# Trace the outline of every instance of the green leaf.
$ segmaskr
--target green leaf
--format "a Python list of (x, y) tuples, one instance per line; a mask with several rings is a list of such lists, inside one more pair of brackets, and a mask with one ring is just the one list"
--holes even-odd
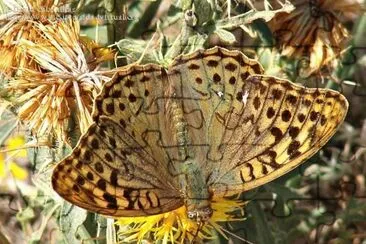
[(238, 28), (242, 25), (247, 25), (253, 23), (255, 20), (262, 19), (267, 22), (271, 20), (276, 14), (283, 12), (289, 13), (294, 10), (294, 6), (288, 2), (286, 2), (281, 9), (275, 10), (269, 10), (259, 11), (251, 10), (243, 14), (238, 15), (230, 18), (226, 18), (221, 20), (216, 23), (217, 28), (232, 29)]
[(153, 1), (136, 1), (132, 3), (129, 9), (129, 14), (133, 17), (129, 24), (127, 31), (128, 36), (132, 38), (137, 38), (141, 36), (147, 29), (146, 27), (150, 26), (151, 23), (156, 15), (160, 5), (162, 1), (160, 0), (157, 0)]
[(194, 3), (194, 12), (197, 13), (198, 17), (198, 21), (197, 25), (200, 26), (204, 25), (203, 24), (212, 20), (213, 11), (212, 8), (215, 5), (211, 5), (211, 3), (207, 0), (195, 0)]
[(221, 40), (229, 44), (233, 44), (236, 40), (235, 35), (234, 35), (230, 32), (220, 28), (220, 29), (215, 30), (214, 33), (218, 35)]
[(158, 63), (158, 62), (155, 55), (157, 51), (155, 50), (152, 51), (147, 49), (148, 42), (143, 40), (129, 39), (121, 39), (117, 44), (117, 46), (121, 53), (127, 57), (128, 63), (132, 63), (137, 61), (138, 59), (139, 61), (142, 56), (141, 63)]
[(169, 27), (181, 20), (183, 15), (185, 15), (180, 11), (182, 10), (173, 4), (170, 8), (169, 7), (168, 14), (165, 16), (163, 16), (159, 19), (161, 19), (161, 29), (164, 29)]
[(53, 200), (52, 202), (46, 205), (46, 206), (41, 213), (42, 219), (41, 225), (40, 226), (37, 230), (33, 232), (29, 241), (27, 242), (30, 243), (40, 243), (42, 236), (47, 227), (47, 225), (49, 221), (59, 206), (60, 205), (54, 205), (54, 204)]
[(168, 50), (169, 46), (169, 44), (168, 40), (164, 34), (161, 28), (161, 22), (158, 22), (157, 25), (157, 32), (160, 36), (159, 41), (160, 45), (159, 54), (158, 60), (162, 60), (166, 54)]
[(5, 109), (0, 115), (0, 144), (2, 145), (4, 144), (6, 139), (7, 139), (17, 126), (18, 125), (17, 120), (17, 118), (14, 113), (10, 111), (7, 109)]
[(274, 40), (271, 29), (268, 26), (262, 19), (260, 19), (253, 21), (253, 24), (251, 25), (258, 34), (258, 36), (261, 42), (260, 42), (258, 46), (262, 46), (272, 48), (274, 44)]
[(248, 232), (248, 239), (253, 242), (258, 244), (262, 244), (275, 243), (275, 240), (273, 235), (272, 234), (271, 229), (269, 225), (270, 222), (267, 219), (263, 211), (258, 203), (259, 202), (249, 202), (246, 208), (246, 210), (252, 214), (252, 221), (254, 222), (255, 230), (256, 235), (254, 237), (252, 231)]
[(203, 35), (197, 35), (193, 36), (188, 39), (188, 43), (187, 48), (185, 51), (185, 53), (188, 53), (193, 52), (204, 47), (204, 45), (206, 42), (207, 37)]
[(33, 211), (32, 207), (26, 207), (26, 208), (20, 211), (16, 214), (16, 217), (19, 222), (24, 223), (28, 222), (34, 218), (35, 216), (34, 209)]
[(60, 230), (64, 236), (65, 241), (70, 244), (77, 243), (84, 241), (83, 243), (94, 243), (93, 241), (87, 242), (85, 241), (93, 239), (92, 238), (89, 233), (83, 224), (87, 217), (87, 211), (75, 206), (65, 202), (61, 208), (59, 216), (59, 222)]
[(180, 1), (176, 1), (175, 4), (176, 7), (182, 9), (182, 11), (184, 11), (190, 8), (192, 5), (194, 1), (195, 0), (182, 0)]

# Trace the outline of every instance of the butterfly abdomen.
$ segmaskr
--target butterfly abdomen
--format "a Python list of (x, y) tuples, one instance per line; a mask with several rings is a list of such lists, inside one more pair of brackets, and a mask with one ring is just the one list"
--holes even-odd
[(174, 99), (174, 100), (171, 101), (170, 106), (170, 114), (173, 130), (173, 134), (175, 137), (176, 142), (178, 147), (179, 147), (179, 153), (180, 159), (184, 160), (187, 159), (188, 155), (188, 150), (187, 146), (189, 140), (188, 139), (187, 122), (185, 121), (183, 109), (181, 107), (178, 101)]

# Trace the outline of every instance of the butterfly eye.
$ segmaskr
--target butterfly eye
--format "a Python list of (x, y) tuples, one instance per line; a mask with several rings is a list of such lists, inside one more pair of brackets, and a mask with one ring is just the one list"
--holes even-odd
[(188, 212), (187, 215), (189, 219), (194, 219), (195, 215), (195, 213), (193, 212)]
[(211, 215), (213, 211), (212, 210), (211, 208), (205, 208), (203, 212), (206, 214), (204, 215)]
[(210, 217), (209, 215), (203, 215), (202, 218), (203, 221), (206, 221), (211, 218)]

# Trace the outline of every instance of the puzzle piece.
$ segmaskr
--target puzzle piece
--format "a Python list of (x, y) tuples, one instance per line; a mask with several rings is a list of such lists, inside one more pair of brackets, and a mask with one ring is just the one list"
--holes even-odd
[[(315, 231), (311, 242), (322, 243), (325, 234), (324, 231), (328, 231), (338, 224), (334, 221), (344, 218), (337, 208), (341, 204), (348, 204), (348, 199), (365, 199), (365, 191), (357, 190), (357, 185), (361, 186), (352, 179), (341, 179), (329, 192), (329, 178), (317, 177), (315, 182), (310, 185), (306, 185), (306, 187), (310, 188), (310, 197), (300, 196), (288, 197), (290, 194), (283, 192), (278, 195), (281, 196), (286, 196), (285, 199), (281, 198), (276, 200), (270, 197), (266, 198), (252, 198), (251, 200), (260, 203), (273, 202), (272, 212), (272, 221), (278, 221), (282, 219), (285, 222), (290, 222), (297, 218), (300, 218), (297, 220), (314, 219), (314, 224), (308, 223), (306, 224), (313, 227)], [(279, 188), (278, 186), (272, 189), (269, 189), (269, 192), (276, 192)], [(296, 172), (290, 173), (296, 175), (297, 172), (303, 175), (301, 167)], [(301, 213), (301, 206), (305, 207), (304, 211), (308, 214)], [(347, 164), (355, 163), (347, 159)], [(309, 178), (309, 175), (301, 177), (305, 178)], [(294, 212), (293, 206), (297, 206)], [(286, 239), (290, 236), (286, 235)], [(329, 209), (332, 205), (334, 207)], [(324, 208), (325, 205), (328, 209)]]
[[(357, 191), (357, 185), (360, 185), (355, 183), (355, 179), (339, 183), (339, 190), (335, 192), (337, 193), (326, 191), (326, 188), (319, 187), (330, 181), (326, 179), (322, 180), (320, 179), (315, 182), (318, 187), (314, 187), (318, 190), (317, 191), (313, 200), (314, 202), (314, 208), (320, 207), (316, 205), (321, 203), (325, 203), (330, 201), (336, 203), (344, 199), (348, 199), (344, 195), (347, 191), (348, 198), (353, 197), (353, 198), (362, 200), (365, 196), (365, 193), (360, 193), (360, 191)], [(361, 71), (355, 75), (351, 72), (344, 72), (340, 77), (345, 80), (344, 84), (355, 84), (353, 92), (355, 96), (350, 99), (352, 109), (352, 103), (356, 104), (361, 102), (363, 102), (363, 98), (359, 96), (364, 96), (365, 92), (365, 83), (362, 75), (363, 71)], [(359, 64), (364, 56), (364, 47), (358, 47), (356, 48), (352, 48), (350, 57), (346, 58), (342, 65), (346, 67), (342, 68), (349, 71), (349, 68), (353, 67), (356, 62), (360, 67), (357, 69), (364, 70), (363, 66)], [(316, 237), (315, 239), (317, 243), (321, 239), (321, 235), (325, 235), (320, 231), (325, 226), (329, 226), (326, 228), (332, 228), (334, 221), (329, 221), (325, 224), (319, 224), (316, 233)], [(340, 218), (339, 211), (333, 210), (328, 213), (335, 216), (334, 218)], [(356, 115), (357, 111), (350, 110), (349, 116), (354, 118), (353, 114)], [(296, 200), (299, 202), (308, 201), (305, 199), (301, 200), (301, 198)], [(352, 163), (351, 160), (347, 160), (347, 163)], [(273, 214), (279, 216), (275, 211)], [(338, 160), (341, 162), (343, 160)]]

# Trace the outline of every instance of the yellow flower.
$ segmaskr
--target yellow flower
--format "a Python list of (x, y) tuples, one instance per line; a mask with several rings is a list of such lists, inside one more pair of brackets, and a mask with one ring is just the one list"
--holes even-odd
[(26, 158), (27, 156), (27, 151), (24, 149), (18, 149), (25, 145), (25, 140), (23, 136), (16, 136), (9, 139), (7, 145), (7, 150), (12, 151), (17, 151), (17, 157)]
[(11, 138), (7, 141), (7, 145), (5, 151), (8, 153), (0, 153), (0, 179), (5, 178), (10, 172), (16, 179), (21, 180), (25, 180), (28, 178), (28, 174), (27, 170), (20, 166), (16, 163), (16, 159), (24, 159), (27, 157), (27, 153), (25, 149), (21, 149), (25, 144), (25, 142), (24, 137), (20, 136), (15, 136)]
[(16, 179), (21, 180), (26, 180), (28, 177), (28, 172), (24, 168), (19, 166), (18, 164), (13, 161), (12, 161), (8, 164), (10, 164), (10, 171), (11, 173)]
[[(92, 110), (93, 100), (99, 92), (104, 82), (111, 79), (98, 70), (99, 66), (96, 62), (98, 58), (104, 61), (103, 57), (85, 56), (85, 48), (80, 41), (80, 28), (76, 19), (69, 19), (62, 22), (55, 22), (45, 25), (38, 23), (36, 28), (41, 32), (44, 37), (43, 41), (37, 43), (27, 40), (21, 40), (21, 46), (30, 59), (34, 60), (42, 70), (35, 70), (25, 69), (14, 78), (9, 80), (4, 88), (12, 95), (12, 102), (19, 107), (18, 112), (20, 119), (26, 122), (29, 127), (39, 136), (46, 135), (50, 133), (54, 133), (60, 141), (68, 142), (68, 134), (69, 124), (72, 118), (77, 122), (77, 126), (83, 134), (92, 122), (91, 114)], [(91, 59), (91, 63), (87, 62)]]
[(310, 62), (309, 71), (311, 73), (326, 65), (334, 68), (337, 63), (337, 59), (343, 50), (344, 45), (350, 35), (342, 22), (353, 19), (359, 14), (362, 8), (360, 0), (340, 0), (336, 1), (330, 0), (295, 0), (290, 2), (295, 6), (295, 10), (288, 14), (284, 13), (279, 13), (275, 18), (271, 20), (269, 24), (277, 40), (283, 55), (291, 57), (308, 57)]
[(173, 211), (157, 215), (140, 217), (127, 217), (119, 218), (116, 223), (120, 228), (119, 236), (122, 242), (120, 243), (135, 242), (141, 243), (144, 240), (153, 239), (154, 243), (161, 241), (163, 244), (168, 243), (182, 243), (186, 240), (191, 241), (195, 240), (214, 239), (216, 238), (216, 232), (226, 237), (222, 227), (217, 222), (238, 221), (242, 221), (244, 218), (236, 218), (231, 214), (233, 211), (242, 210), (244, 202), (240, 201), (224, 199), (218, 199), (212, 202), (213, 215), (209, 221), (200, 229), (196, 223), (187, 217), (187, 210), (185, 206), (183, 206)]
[(93, 60), (89, 60), (88, 63), (91, 64), (91, 63), (98, 64), (107, 61), (114, 60), (116, 53), (113, 49), (104, 47), (100, 45), (95, 41), (85, 36), (81, 36), (80, 39), (80, 43), (85, 47), (85, 51), (89, 54), (89, 56), (93, 58)]
[(6, 168), (5, 159), (3, 154), (0, 154), (0, 179), (4, 178), (6, 175)]

